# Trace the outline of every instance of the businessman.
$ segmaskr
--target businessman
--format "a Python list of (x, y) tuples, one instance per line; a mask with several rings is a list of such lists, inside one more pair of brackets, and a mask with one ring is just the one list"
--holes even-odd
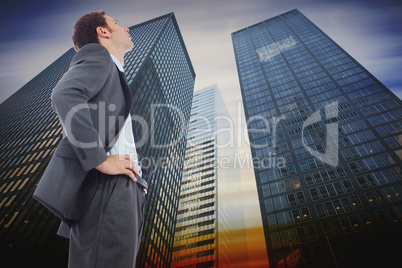
[(134, 267), (142, 234), (144, 205), (147, 188), (147, 171), (141, 165), (141, 151), (136, 141), (138, 140), (135, 126), (132, 96), (124, 77), (124, 55), (134, 47), (128, 29), (119, 26), (117, 20), (105, 15), (104, 10), (83, 15), (75, 24), (72, 37), (74, 46), (77, 53), (73, 59), (68, 70), (53, 90), (52, 97), (52, 108), (57, 114), (63, 128), (63, 138), (56, 150), (33, 196), (63, 221), (57, 233), (70, 239), (69, 254), (69, 267), (117, 267), (121, 268)]

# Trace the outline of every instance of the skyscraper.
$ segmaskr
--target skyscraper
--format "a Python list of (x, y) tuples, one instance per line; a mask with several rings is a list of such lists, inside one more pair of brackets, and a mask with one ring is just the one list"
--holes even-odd
[[(135, 106), (139, 136), (144, 162), (151, 173), (146, 201), (143, 237), (137, 262), (140, 267), (160, 267), (169, 265), (171, 256), (180, 185), (184, 158), (188, 121), (193, 93), (195, 74), (173, 13), (130, 27), (130, 34), (134, 42), (134, 49), (125, 55), (125, 69), (128, 83), (133, 95)], [(1, 134), (0, 213), (0, 257), (2, 264), (19, 266), (60, 267), (67, 263), (68, 241), (56, 236), (59, 221), (44, 208), (32, 199), (32, 194), (51, 156), (61, 137), (61, 128), (50, 106), (50, 96), (52, 89), (67, 69), (72, 58), (76, 53), (72, 48), (0, 105)]]
[(232, 37), (245, 113), (247, 121), (257, 187), (270, 267), (311, 267), (385, 267), (398, 260), (398, 255), (401, 249), (402, 195), (401, 159), (402, 155), (400, 138), (402, 126), (401, 117), (401, 101), (369, 72), (300, 12), (296, 9), (232, 33)]
[(242, 208), (238, 198), (240, 194), (240, 174), (230, 166), (230, 157), (234, 157), (234, 137), (230, 135), (230, 126), (231, 120), (217, 86), (213, 85), (200, 90), (195, 91), (192, 106), (183, 174), (179, 203), (174, 244), (172, 258), (172, 267), (218, 267), (223, 264), (228, 265), (238, 260), (242, 254), (241, 242), (233, 235), (242, 232), (243, 215)]

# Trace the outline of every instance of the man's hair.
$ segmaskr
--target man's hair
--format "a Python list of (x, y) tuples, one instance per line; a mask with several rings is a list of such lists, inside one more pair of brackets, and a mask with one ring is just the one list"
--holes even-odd
[(105, 11), (98, 11), (90, 13), (84, 15), (78, 19), (74, 26), (72, 39), (75, 51), (77, 51), (85, 45), (91, 43), (100, 43), (96, 29), (99, 27), (106, 27), (109, 31), (112, 30), (108, 27), (105, 16)]

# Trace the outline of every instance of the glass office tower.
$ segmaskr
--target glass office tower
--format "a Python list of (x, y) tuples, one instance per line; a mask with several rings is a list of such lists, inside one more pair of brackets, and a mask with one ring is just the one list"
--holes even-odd
[(241, 255), (241, 250), (245, 250), (235, 235), (242, 231), (243, 216), (242, 207), (238, 199), (240, 192), (240, 181), (239, 172), (235, 170), (227, 163), (234, 154), (235, 150), (232, 144), (234, 137), (230, 137), (230, 123), (232, 122), (217, 86), (213, 85), (203, 89), (195, 91), (192, 106), (183, 174), (179, 203), (171, 267), (218, 267), (234, 263), (235, 259)]
[(257, 187), (270, 267), (391, 267), (392, 263), (400, 263), (402, 207), (401, 146), (401, 101), (370, 73), (300, 12), (296, 9), (232, 33), (232, 38), (248, 129)]
[[(168, 266), (170, 262), (186, 142), (187, 127), (194, 87), (195, 74), (176, 21), (174, 14), (171, 13), (131, 27), (130, 34), (134, 42), (134, 49), (125, 56), (125, 69), (129, 86), (133, 94), (135, 111), (138, 116), (138, 130), (139, 138), (144, 145), (141, 148), (145, 163), (151, 173), (146, 201), (143, 237), (137, 261), (139, 267), (159, 267)], [(68, 241), (55, 235), (60, 222), (53, 215), (32, 198), (32, 194), (54, 150), (61, 138), (62, 129), (55, 114), (50, 108), (50, 97), (52, 89), (67, 70), (75, 51), (72, 48), (0, 105), (1, 139), (0, 208), (0, 258), (5, 267), (62, 267), (67, 265)]]

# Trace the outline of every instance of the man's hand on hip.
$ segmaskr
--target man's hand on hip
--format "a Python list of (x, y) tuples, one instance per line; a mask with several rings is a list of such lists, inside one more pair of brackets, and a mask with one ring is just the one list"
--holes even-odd
[(103, 173), (111, 175), (115, 175), (124, 174), (129, 176), (133, 181), (137, 181), (134, 174), (140, 175), (139, 174), (139, 172), (135, 166), (133, 161), (130, 157), (129, 155), (110, 155), (112, 156), (108, 156), (106, 160), (102, 163), (96, 167), (97, 170)]

